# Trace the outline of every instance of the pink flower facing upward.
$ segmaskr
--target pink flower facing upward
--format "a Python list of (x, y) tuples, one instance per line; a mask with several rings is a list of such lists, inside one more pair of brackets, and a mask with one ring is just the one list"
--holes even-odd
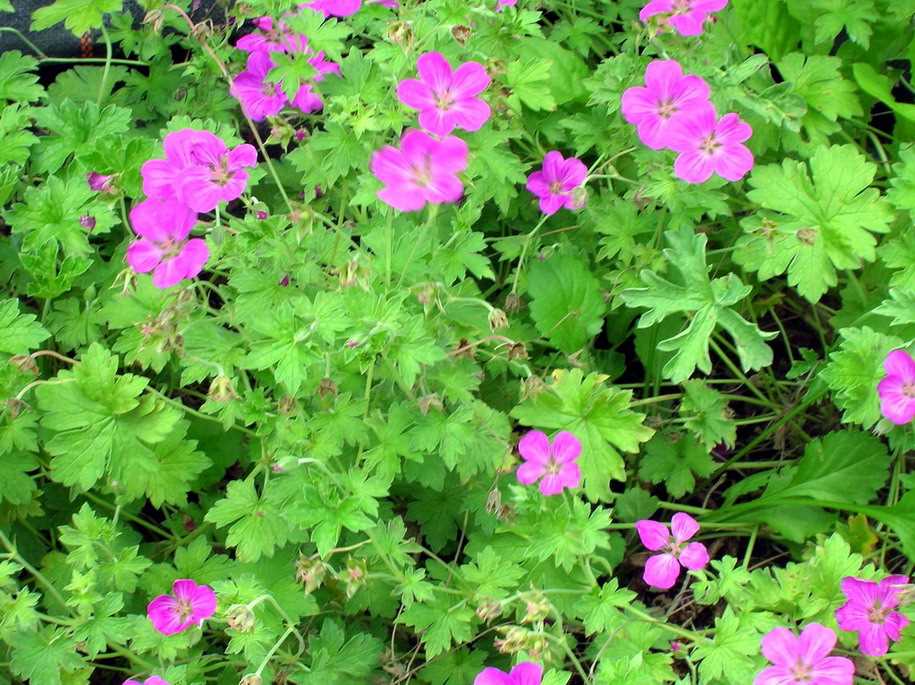
[(387, 146), (373, 154), (370, 167), (372, 172), (385, 186), (377, 195), (383, 202), (401, 211), (416, 211), (423, 208), (427, 203), (436, 204), (457, 202), (463, 194), (463, 184), (457, 175), (467, 167), (468, 151), (466, 142), (451, 135), (437, 141), (424, 132), (413, 129), (406, 132), (402, 138), (400, 148)]
[(235, 47), (240, 50), (251, 53), (256, 51), (301, 53), (307, 51), (307, 37), (297, 34), (282, 21), (276, 21), (270, 17), (260, 17), (253, 22), (259, 30), (244, 36), (237, 41)]
[(397, 95), (401, 102), (411, 108), (419, 111), (418, 119), (420, 126), (430, 132), (440, 136), (450, 134), (456, 127), (470, 132), (479, 130), (491, 116), (491, 110), (488, 104), (477, 96), (487, 88), (491, 80), (482, 65), (476, 62), (465, 62), (453, 71), (447, 60), (439, 52), (428, 52), (420, 56), (417, 61), (418, 79), (405, 79), (398, 84)]
[(539, 491), (546, 496), (559, 494), (566, 488), (577, 488), (581, 483), (581, 474), (577, 460), (581, 451), (581, 442), (572, 434), (565, 431), (558, 433), (551, 444), (547, 436), (541, 431), (530, 431), (519, 440), (518, 449), (524, 463), (520, 465), (517, 471), (517, 480), (523, 484), (530, 485), (540, 480)]
[(901, 349), (890, 352), (884, 361), (884, 368), (887, 374), (880, 382), (877, 387), (882, 415), (896, 425), (905, 425), (912, 421), (915, 416), (915, 361), (907, 351)]
[(836, 644), (836, 635), (832, 630), (816, 623), (812, 623), (806, 627), (799, 637), (785, 627), (775, 628), (762, 638), (762, 653), (773, 665), (760, 672), (754, 680), (754, 685), (852, 685), (855, 671), (854, 663), (849, 659), (842, 657), (828, 656)]
[(648, 65), (645, 74), (645, 87), (633, 87), (624, 91), (621, 102), (621, 111), (627, 122), (636, 126), (640, 140), (651, 149), (659, 150), (670, 146), (670, 130), (673, 125), (707, 110), (713, 109), (709, 100), (710, 90), (708, 84), (700, 77), (693, 75), (684, 75), (680, 64), (673, 60), (655, 60)]
[(204, 620), (212, 616), (216, 609), (216, 595), (208, 585), (199, 585), (192, 580), (181, 579), (174, 581), (172, 588), (173, 595), (159, 595), (148, 604), (147, 615), (156, 630), (165, 635), (177, 634), (194, 625), (201, 625)]
[(160, 677), (155, 675), (152, 675), (144, 681), (140, 681), (133, 679), (129, 679), (125, 681), (122, 685), (170, 685), (167, 681)]
[(584, 184), (588, 169), (579, 159), (572, 157), (565, 159), (559, 151), (550, 151), (545, 156), (541, 170), (534, 172), (528, 176), (526, 187), (533, 194), (539, 198), (539, 206), (543, 214), (552, 215), (562, 208), (580, 209), (581, 203), (575, 191)]
[(669, 147), (679, 153), (674, 168), (676, 176), (690, 184), (704, 183), (715, 173), (729, 181), (740, 181), (754, 166), (754, 155), (743, 143), (752, 136), (752, 129), (737, 114), (729, 113), (717, 120), (713, 107), (699, 112), (687, 118), (679, 120), (669, 128)]
[(257, 165), (257, 154), (255, 148), (248, 144), (241, 144), (230, 151), (220, 138), (209, 132), (190, 129), (185, 129), (167, 134), (164, 140), (165, 159), (150, 160), (142, 165), (143, 189), (149, 198), (165, 200), (176, 199), (197, 212), (211, 212), (218, 204), (236, 199), (243, 193), (247, 185), (248, 173), (245, 169)]
[(487, 667), (476, 676), (473, 685), (541, 685), (543, 673), (542, 665), (532, 662), (522, 662), (512, 668), (509, 674), (492, 667)]
[(685, 36), (694, 36), (702, 34), (705, 22), (711, 13), (724, 9), (728, 4), (728, 0), (651, 0), (642, 9), (639, 16), (641, 21), (646, 22), (653, 16), (662, 15), (662, 23), (670, 23), (679, 34)]
[(282, 110), (286, 103), (287, 99), (281, 88), (280, 84), (267, 82), (266, 77), (270, 70), (275, 66), (267, 53), (263, 51), (255, 51), (250, 54), (247, 60), (246, 69), (234, 78), (230, 87), (230, 92), (239, 102), (245, 114), (255, 121), (259, 121), (268, 116), (274, 116)]
[(648, 585), (663, 590), (670, 589), (678, 579), (681, 566), (691, 570), (703, 569), (709, 563), (709, 554), (704, 544), (697, 542), (687, 543), (700, 529), (699, 523), (687, 514), (678, 512), (672, 516), (670, 532), (665, 524), (651, 520), (641, 520), (636, 523), (636, 529), (643, 545), (651, 551), (662, 551), (663, 553), (649, 557), (644, 568), (643, 579)]
[(847, 599), (846, 603), (836, 611), (836, 618), (839, 626), (842, 630), (859, 633), (859, 648), (863, 654), (876, 657), (888, 653), (890, 640), (895, 641), (899, 640), (901, 631), (909, 624), (909, 619), (896, 610), (900, 605), (902, 592), (909, 582), (908, 576), (890, 576), (878, 583), (852, 577), (845, 577), (841, 582), (841, 588)]
[(177, 202), (147, 199), (134, 207), (130, 213), (130, 219), (133, 229), (141, 238), (128, 247), (126, 257), (129, 266), (137, 273), (153, 272), (153, 285), (161, 289), (170, 287), (185, 279), (193, 278), (201, 271), (209, 256), (209, 252), (205, 240), (197, 238), (188, 240), (188, 236), (197, 219), (197, 215), (190, 209)]

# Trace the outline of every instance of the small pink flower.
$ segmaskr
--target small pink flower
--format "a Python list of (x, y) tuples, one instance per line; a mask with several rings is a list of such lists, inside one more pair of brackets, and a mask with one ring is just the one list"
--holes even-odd
[(828, 656), (836, 644), (836, 636), (833, 631), (819, 624), (813, 623), (806, 627), (799, 637), (785, 627), (776, 628), (765, 635), (762, 640), (762, 654), (774, 665), (765, 669), (756, 676), (753, 685), (852, 685), (855, 671), (854, 663), (849, 659), (842, 657)]
[(216, 609), (216, 595), (208, 585), (199, 585), (192, 580), (180, 579), (173, 582), (172, 589), (173, 595), (161, 595), (156, 597), (148, 604), (147, 614), (155, 629), (165, 635), (177, 634), (194, 625), (201, 625), (204, 620), (212, 616)]
[(463, 185), (458, 175), (467, 167), (468, 151), (466, 142), (451, 135), (437, 141), (426, 133), (415, 129), (405, 132), (399, 149), (388, 145), (373, 155), (370, 167), (372, 172), (385, 186), (377, 195), (383, 202), (401, 211), (416, 211), (424, 207), (426, 203), (437, 204), (457, 202), (463, 194)]
[(519, 467), (516, 474), (519, 482), (528, 486), (540, 480), (539, 488), (541, 493), (546, 496), (559, 494), (566, 488), (577, 488), (581, 481), (581, 473), (577, 460), (581, 451), (581, 443), (573, 434), (563, 431), (557, 434), (552, 443), (542, 431), (529, 431), (519, 440), (518, 449), (524, 462)]
[(202, 269), (209, 256), (209, 252), (205, 240), (197, 238), (188, 240), (188, 236), (197, 219), (196, 213), (178, 202), (147, 199), (134, 207), (129, 215), (133, 230), (141, 237), (127, 248), (126, 259), (131, 268), (138, 273), (147, 273), (153, 270), (153, 285), (161, 289), (168, 288), (183, 280), (195, 277)]
[(693, 75), (684, 75), (681, 66), (675, 60), (654, 60), (648, 66), (645, 73), (645, 87), (631, 87), (624, 92), (621, 101), (621, 112), (628, 123), (636, 125), (640, 141), (656, 151), (670, 146), (670, 130), (673, 124), (707, 109), (713, 109), (709, 100), (710, 90), (708, 84), (700, 77)]
[(539, 198), (539, 205), (542, 213), (549, 215), (556, 213), (560, 208), (576, 209), (580, 208), (580, 201), (575, 191), (584, 183), (587, 175), (587, 168), (579, 159), (572, 157), (565, 159), (559, 151), (550, 151), (545, 155), (541, 170), (534, 172), (528, 176), (526, 188), (533, 194)]
[(912, 421), (915, 416), (915, 361), (907, 351), (899, 349), (890, 352), (884, 361), (884, 367), (886, 375), (877, 386), (883, 416), (896, 425), (905, 425)]
[(885, 655), (889, 649), (889, 641), (899, 641), (901, 632), (909, 623), (909, 619), (896, 610), (900, 605), (902, 593), (909, 582), (908, 576), (888, 576), (879, 583), (852, 577), (842, 578), (841, 588), (847, 599), (846, 603), (836, 611), (836, 617), (839, 627), (843, 630), (858, 633), (860, 650), (863, 654), (876, 657)]
[(100, 174), (96, 172), (90, 172), (85, 176), (90, 189), (96, 192), (108, 193), (112, 192), (112, 176)]
[(240, 50), (248, 52), (263, 51), (268, 52), (281, 52), (298, 53), (307, 51), (307, 37), (297, 34), (282, 21), (275, 21), (270, 17), (264, 16), (253, 21), (259, 30), (246, 35), (237, 41), (235, 47)]
[(663, 553), (649, 557), (646, 563), (643, 575), (643, 579), (649, 586), (664, 590), (670, 589), (678, 579), (681, 566), (691, 570), (703, 569), (709, 562), (709, 554), (704, 544), (697, 542), (686, 544), (700, 529), (699, 523), (687, 514), (679, 512), (672, 516), (671, 530), (664, 524), (651, 520), (641, 520), (636, 523), (636, 529), (643, 545), (650, 551), (663, 551)]
[(131, 679), (124, 681), (123, 685), (170, 685), (167, 681), (160, 677), (155, 675), (152, 675), (144, 681), (140, 681)]
[(281, 88), (280, 84), (267, 82), (266, 76), (275, 65), (265, 51), (256, 51), (249, 54), (246, 65), (246, 69), (233, 79), (230, 88), (230, 92), (239, 102), (245, 114), (255, 121), (259, 121), (268, 116), (274, 116), (282, 110), (286, 103), (287, 99)]
[(227, 202), (238, 198), (245, 190), (249, 175), (245, 168), (257, 165), (257, 154), (255, 148), (248, 144), (242, 144), (230, 150), (220, 138), (210, 132), (191, 129), (183, 129), (167, 134), (164, 140), (165, 159), (150, 160), (142, 165), (143, 189), (149, 198), (165, 200), (176, 199), (197, 212), (209, 212), (222, 202)]
[(496, 11), (499, 12), (507, 6), (516, 6), (518, 0), (497, 0), (497, 7)]
[(473, 685), (542, 685), (543, 669), (541, 665), (533, 662), (522, 662), (513, 667), (509, 673), (488, 666), (476, 676)]
[(752, 136), (752, 129), (737, 114), (729, 113), (718, 119), (713, 108), (695, 112), (692, 116), (679, 120), (670, 127), (668, 140), (670, 148), (679, 153), (675, 163), (675, 174), (681, 179), (692, 184), (704, 183), (715, 173), (729, 181), (740, 181), (754, 166), (753, 154), (743, 143)]
[(639, 16), (641, 21), (646, 22), (653, 16), (662, 15), (662, 21), (671, 24), (678, 33), (684, 36), (694, 36), (702, 34), (705, 21), (711, 13), (719, 11), (728, 5), (729, 0), (651, 0), (642, 9)]
[(458, 128), (468, 131), (478, 131), (492, 114), (488, 104), (477, 96), (487, 88), (491, 80), (482, 65), (476, 62), (465, 62), (453, 71), (447, 60), (439, 52), (427, 52), (417, 59), (417, 69), (420, 79), (404, 79), (397, 86), (397, 95), (401, 102), (411, 108), (419, 111), (418, 119), (421, 127), (437, 135), (446, 135)]
[(313, 0), (313, 2), (299, 5), (300, 8), (306, 8), (311, 9), (322, 14), (326, 17), (339, 17), (343, 18), (351, 16), (358, 12), (361, 6), (361, 0)]
[(96, 220), (94, 216), (90, 215), (82, 215), (79, 220), (80, 226), (90, 231), (94, 229), (96, 225)]

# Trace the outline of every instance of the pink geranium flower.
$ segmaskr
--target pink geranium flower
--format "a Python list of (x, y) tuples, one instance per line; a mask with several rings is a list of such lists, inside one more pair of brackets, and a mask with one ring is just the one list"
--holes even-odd
[(542, 665), (532, 662), (523, 662), (513, 667), (508, 674), (496, 668), (487, 667), (476, 676), (473, 685), (541, 685), (543, 673)]
[(621, 101), (621, 110), (624, 118), (631, 124), (636, 125), (640, 140), (651, 149), (659, 150), (670, 146), (670, 130), (673, 124), (713, 108), (709, 100), (710, 90), (708, 84), (700, 77), (693, 75), (684, 75), (680, 64), (673, 60), (654, 60), (648, 66), (645, 73), (645, 87), (631, 87), (624, 92)]
[(799, 637), (785, 627), (776, 628), (765, 635), (762, 640), (762, 653), (773, 665), (760, 672), (754, 680), (754, 685), (853, 685), (855, 665), (849, 658), (829, 656), (836, 643), (836, 635), (832, 630), (816, 623), (812, 623), (806, 627)]
[(177, 634), (192, 626), (200, 624), (216, 612), (216, 595), (208, 585), (199, 585), (192, 580), (180, 579), (174, 581), (172, 588), (173, 594), (156, 596), (147, 606), (147, 615), (156, 630), (165, 635)]
[(377, 195), (383, 202), (401, 211), (415, 211), (424, 207), (426, 203), (436, 204), (456, 202), (463, 195), (463, 184), (457, 175), (467, 167), (468, 149), (464, 141), (451, 135), (437, 141), (426, 133), (414, 129), (406, 132), (402, 139), (400, 148), (387, 146), (373, 154), (370, 167), (372, 172), (385, 186)]
[(539, 198), (539, 205), (542, 212), (547, 215), (552, 215), (562, 208), (579, 209), (582, 204), (575, 191), (585, 182), (588, 169), (579, 159), (572, 157), (565, 159), (559, 151), (550, 151), (545, 155), (541, 170), (529, 174), (526, 187), (533, 194)]
[(124, 681), (122, 685), (170, 685), (167, 681), (160, 677), (155, 675), (152, 675), (144, 681), (140, 681), (133, 679), (129, 679)]
[(361, 6), (361, 0), (313, 0), (313, 2), (299, 5), (300, 8), (306, 8), (311, 9), (322, 14), (326, 17), (348, 17), (353, 15), (358, 12)]
[(420, 79), (404, 79), (397, 86), (397, 95), (401, 102), (411, 108), (419, 111), (418, 119), (422, 128), (437, 135), (446, 135), (457, 128), (469, 131), (478, 131), (489, 118), (491, 113), (489, 105), (477, 96), (487, 88), (491, 80), (482, 65), (476, 62), (465, 62), (453, 71), (447, 60), (439, 52), (427, 52), (417, 59), (417, 69)]
[(184, 129), (167, 134), (164, 140), (165, 159), (150, 160), (142, 165), (143, 189), (149, 198), (167, 200), (175, 198), (195, 211), (204, 212), (212, 211), (218, 204), (236, 199), (244, 192), (248, 179), (246, 168), (256, 166), (258, 157), (255, 148), (248, 144), (242, 144), (230, 150), (220, 138), (210, 132), (191, 129)]
[(502, 11), (503, 8), (507, 6), (516, 6), (518, 0), (497, 0), (497, 11)]
[(209, 256), (209, 252), (204, 239), (187, 239), (197, 219), (197, 214), (179, 202), (147, 199), (134, 207), (130, 213), (130, 219), (134, 232), (141, 237), (127, 248), (126, 259), (131, 268), (138, 273), (153, 272), (152, 284), (161, 289), (171, 287), (182, 280), (195, 277), (202, 269)]
[(915, 361), (907, 351), (899, 349), (890, 352), (884, 361), (884, 368), (887, 374), (880, 382), (877, 388), (883, 416), (893, 423), (899, 425), (909, 424), (915, 417)]
[(676, 31), (682, 35), (687, 36), (700, 35), (703, 31), (704, 24), (710, 14), (721, 10), (728, 5), (728, 0), (651, 0), (642, 9), (639, 16), (642, 21), (646, 22), (653, 16), (662, 15), (662, 21), (673, 26)]
[(540, 480), (540, 492), (547, 496), (561, 493), (566, 488), (577, 488), (582, 478), (577, 460), (581, 451), (581, 442), (572, 434), (565, 431), (558, 433), (552, 443), (544, 433), (539, 431), (530, 431), (521, 438), (518, 445), (519, 453), (524, 461), (517, 470), (517, 480), (523, 484), (530, 485)]
[(263, 51), (268, 52), (287, 52), (294, 53), (307, 51), (308, 40), (306, 36), (296, 33), (282, 21), (276, 21), (270, 17), (264, 16), (253, 21), (259, 30), (244, 36), (237, 41), (235, 47), (240, 50), (248, 52)]
[(713, 108), (696, 112), (691, 116), (677, 121), (670, 127), (668, 140), (670, 148), (679, 153), (675, 163), (675, 174), (681, 179), (692, 184), (705, 183), (714, 173), (729, 181), (739, 181), (754, 167), (753, 153), (743, 144), (752, 136), (752, 129), (737, 114), (729, 113), (718, 119)]
[(662, 551), (662, 554), (654, 555), (647, 560), (643, 575), (644, 581), (650, 586), (664, 590), (670, 589), (678, 579), (681, 566), (691, 570), (703, 569), (709, 563), (709, 554), (704, 544), (697, 542), (687, 543), (700, 529), (699, 523), (687, 514), (679, 512), (672, 516), (671, 530), (664, 524), (651, 520), (641, 520), (636, 523), (636, 529), (643, 545), (651, 551)]
[(246, 69), (233, 79), (230, 88), (230, 92), (239, 102), (246, 115), (255, 121), (259, 121), (268, 116), (274, 116), (280, 112), (286, 104), (287, 99), (281, 88), (280, 84), (267, 82), (266, 76), (275, 66), (266, 51), (256, 51), (249, 54), (246, 65)]
[(909, 581), (907, 576), (896, 575), (887, 577), (879, 583), (852, 577), (842, 578), (841, 588), (847, 599), (846, 603), (836, 611), (836, 619), (841, 630), (859, 633), (859, 645), (862, 653), (869, 656), (883, 656), (888, 652), (890, 640), (898, 642), (902, 629), (909, 625), (909, 619), (896, 610), (901, 602), (901, 596)]

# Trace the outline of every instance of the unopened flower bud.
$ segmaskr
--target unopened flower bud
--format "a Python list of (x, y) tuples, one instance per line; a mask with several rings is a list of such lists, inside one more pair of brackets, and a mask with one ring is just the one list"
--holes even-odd
[(264, 210), (257, 210), (255, 213), (256, 218), (259, 220), (266, 220), (269, 216), (268, 212)]
[(516, 342), (508, 347), (508, 360), (524, 360), (528, 358), (528, 355), (526, 347), (522, 342)]
[(213, 401), (223, 403), (238, 398), (231, 381), (228, 377), (222, 375), (215, 378), (211, 383), (208, 390), (208, 398)]
[(546, 597), (539, 593), (534, 593), (528, 596), (526, 603), (526, 612), (521, 623), (531, 623), (543, 621), (550, 613), (551, 606)]
[(453, 37), (461, 46), (465, 45), (471, 36), (471, 27), (464, 25), (455, 25), (451, 31)]
[(537, 376), (531, 376), (521, 381), (521, 397), (522, 401), (527, 399), (534, 398), (541, 394), (546, 388), (546, 386), (542, 379)]
[(247, 605), (237, 604), (229, 607), (226, 614), (227, 625), (231, 628), (240, 632), (249, 632), (254, 628), (255, 622), (254, 612)]
[(507, 654), (514, 654), (524, 650), (528, 640), (528, 630), (517, 626), (510, 626), (500, 629), (505, 638), (495, 640), (493, 644), (500, 653)]
[(96, 192), (110, 193), (113, 192), (112, 181), (113, 177), (110, 175), (105, 175), (95, 172), (90, 172), (85, 176), (90, 189)]
[(154, 9), (147, 12), (143, 19), (142, 23), (151, 25), (153, 32), (157, 34), (161, 32), (164, 19), (164, 15), (161, 9)]
[(386, 35), (391, 42), (408, 50), (412, 48), (414, 41), (414, 35), (412, 26), (410, 22), (398, 21), (390, 22)]
[(322, 561), (305, 557), (300, 557), (296, 563), (296, 578), (298, 582), (304, 585), (306, 594), (310, 594), (320, 587), (326, 574), (326, 567)]
[(508, 326), (508, 319), (506, 313), (502, 309), (494, 308), (489, 311), (489, 324), (492, 331), (496, 331)]
[(10, 398), (6, 400), (6, 409), (12, 419), (15, 419), (21, 412), (25, 405), (25, 403), (18, 399), (14, 398)]
[(522, 308), (523, 303), (521, 297), (514, 293), (510, 293), (506, 296), (504, 308), (506, 312), (510, 314), (517, 312)]
[(571, 194), (572, 203), (570, 209), (575, 210), (580, 210), (587, 204), (588, 194), (586, 187), (582, 185), (574, 189)]
[(286, 395), (281, 398), (277, 404), (277, 410), (281, 415), (288, 416), (294, 412), (296, 407), (296, 401), (294, 397), (289, 395)]
[(322, 398), (325, 398), (331, 396), (336, 396), (338, 392), (338, 388), (335, 382), (330, 378), (324, 377), (319, 383), (317, 390), (318, 395)]
[(308, 132), (304, 129), (297, 129), (294, 134), (294, 137), (297, 142), (301, 142), (308, 137)]
[(79, 220), (80, 226), (89, 231), (91, 231), (95, 228), (96, 224), (96, 218), (90, 215), (82, 215)]
[(366, 583), (367, 573), (367, 566), (364, 559), (348, 558), (346, 568), (340, 575), (340, 579), (346, 584), (346, 594), (347, 598), (352, 597)]
[(494, 600), (488, 600), (483, 602), (477, 607), (476, 612), (477, 617), (483, 622), (488, 623), (500, 617), (502, 613), (502, 606), (501, 602)]

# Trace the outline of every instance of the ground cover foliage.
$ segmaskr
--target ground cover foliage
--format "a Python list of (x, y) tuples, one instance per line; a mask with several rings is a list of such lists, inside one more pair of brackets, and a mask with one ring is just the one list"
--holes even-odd
[(96, 40), (92, 56), (53, 59), (27, 44), (0, 56), (0, 683), (67, 684), (144, 682), (148, 685), (410, 683), (433, 685), (747, 685), (906, 683), (915, 679), (915, 474), (915, 346), (915, 33), (911, 0), (508, 0), (396, 2), (250, 0), (211, 7), (145, 0), (136, 19), (116, 0), (55, 0), (32, 14), (33, 30), (59, 26)]

